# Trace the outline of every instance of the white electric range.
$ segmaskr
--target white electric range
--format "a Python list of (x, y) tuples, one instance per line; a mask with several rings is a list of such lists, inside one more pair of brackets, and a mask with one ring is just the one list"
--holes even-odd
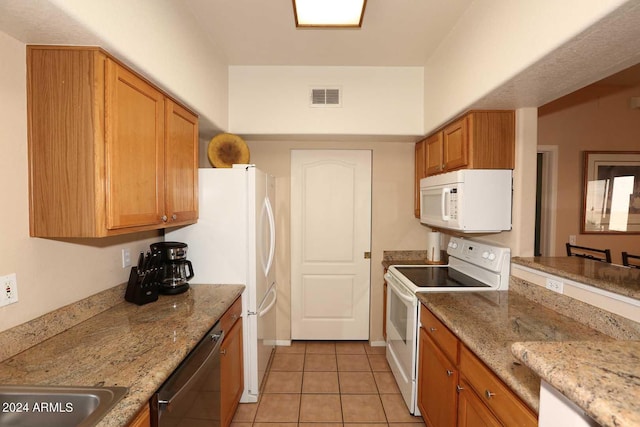
[(410, 413), (420, 415), (417, 405), (417, 375), (419, 302), (415, 293), (420, 292), (470, 292), (508, 290), (510, 267), (510, 248), (457, 237), (452, 237), (447, 247), (448, 265), (397, 265), (389, 267), (385, 277), (387, 284), (387, 343), (386, 356)]

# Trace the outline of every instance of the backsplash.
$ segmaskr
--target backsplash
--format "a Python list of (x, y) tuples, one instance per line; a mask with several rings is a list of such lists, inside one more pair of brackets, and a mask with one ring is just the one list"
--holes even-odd
[(65, 306), (27, 322), (9, 329), (0, 333), (0, 361), (3, 361), (94, 316), (124, 301), (124, 295), (127, 284), (123, 283), (74, 303)]
[(631, 320), (567, 296), (553, 292), (522, 279), (511, 276), (509, 286), (510, 290), (563, 315), (569, 317), (613, 338), (621, 340), (640, 340), (640, 324)]

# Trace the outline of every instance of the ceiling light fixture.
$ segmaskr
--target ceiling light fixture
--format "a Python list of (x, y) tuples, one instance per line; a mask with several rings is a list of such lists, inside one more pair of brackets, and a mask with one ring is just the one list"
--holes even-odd
[(303, 27), (356, 28), (361, 27), (366, 4), (366, 0), (292, 0), (296, 25), (296, 27)]

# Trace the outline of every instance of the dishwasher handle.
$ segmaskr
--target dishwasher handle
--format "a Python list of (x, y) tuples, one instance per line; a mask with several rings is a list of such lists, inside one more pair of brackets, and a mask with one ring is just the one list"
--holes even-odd
[(158, 393), (157, 400), (159, 410), (163, 407), (170, 407), (173, 402), (181, 397), (182, 393), (190, 389), (213, 358), (218, 356), (222, 342), (224, 338), (224, 332), (217, 323), (196, 347), (187, 357), (161, 389), (166, 393)]

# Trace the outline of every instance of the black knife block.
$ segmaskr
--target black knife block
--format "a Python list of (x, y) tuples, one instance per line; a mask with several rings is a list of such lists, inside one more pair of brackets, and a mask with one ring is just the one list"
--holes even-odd
[(158, 300), (158, 295), (159, 285), (157, 281), (153, 280), (144, 280), (149, 278), (139, 274), (137, 267), (132, 267), (125, 295), (125, 300), (138, 305), (143, 305)]

